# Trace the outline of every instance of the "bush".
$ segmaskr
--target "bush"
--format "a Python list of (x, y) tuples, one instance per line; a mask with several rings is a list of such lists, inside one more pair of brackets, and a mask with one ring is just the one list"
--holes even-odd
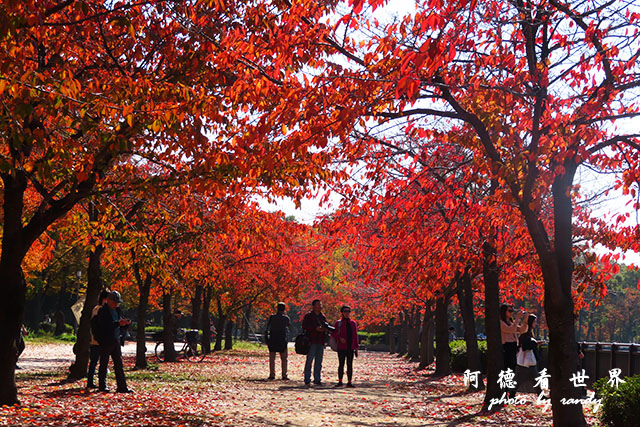
[(594, 383), (594, 389), (598, 398), (602, 398), (602, 405), (599, 411), (599, 417), (604, 426), (619, 427), (637, 426), (640, 422), (640, 389), (640, 374), (635, 376), (622, 378), (626, 383), (619, 383), (618, 389), (607, 383), (608, 377), (602, 378)]
[[(149, 325), (145, 326), (145, 332), (146, 334), (150, 334), (158, 332), (163, 332), (164, 328), (163, 326), (154, 326)], [(130, 329), (132, 333), (137, 332), (137, 323), (133, 323)]]
[[(466, 340), (455, 340), (450, 342), (451, 354), (451, 367), (454, 372), (464, 372), (468, 367), (468, 363), (466, 347)], [(478, 344), (480, 355), (480, 361), (483, 374), (486, 370), (487, 358), (487, 346), (485, 340), (480, 340)]]
[(47, 333), (53, 333), (55, 328), (55, 326), (53, 323), (47, 322), (40, 322), (39, 326), (39, 330), (44, 332)]
[(361, 345), (367, 345), (384, 344), (386, 341), (386, 332), (373, 332), (375, 333), (367, 332), (358, 332), (358, 338)]

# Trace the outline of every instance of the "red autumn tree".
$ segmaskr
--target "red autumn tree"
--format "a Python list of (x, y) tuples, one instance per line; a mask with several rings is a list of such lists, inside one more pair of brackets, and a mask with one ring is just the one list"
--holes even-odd
[[(585, 425), (581, 405), (562, 405), (561, 398), (578, 397), (569, 379), (576, 368), (573, 286), (574, 261), (572, 215), (574, 198), (578, 190), (574, 185), (575, 172), (581, 164), (603, 171), (622, 167), (620, 186), (629, 190), (634, 185), (638, 167), (638, 133), (627, 127), (614, 127), (614, 123), (640, 114), (634, 94), (638, 87), (637, 12), (630, 6), (604, 2), (569, 3), (556, 1), (528, 2), (514, 1), (470, 2), (464, 1), (428, 1), (413, 14), (383, 27), (362, 17), (363, 1), (352, 1), (353, 11), (341, 18), (334, 29), (342, 38), (336, 53), (341, 53), (344, 61), (327, 63), (314, 80), (328, 124), (341, 143), (333, 146), (338, 152), (357, 160), (370, 141), (367, 137), (350, 139), (356, 143), (348, 144), (351, 135), (367, 135), (376, 124), (361, 119), (369, 116), (379, 123), (411, 117), (412, 125), (406, 133), (446, 144), (463, 144), (471, 151), (478, 170), (495, 182), (495, 197), (516, 206), (532, 240), (544, 281), (545, 311), (550, 331), (550, 373), (554, 423), (561, 425)], [(487, 247), (489, 274), (497, 275), (492, 260), (491, 238)], [(621, 236), (618, 246), (626, 247), (635, 234)], [(368, 34), (353, 34), (360, 28), (373, 28)], [(372, 1), (374, 8), (382, 2)], [(552, 216), (544, 215), (548, 207)]]

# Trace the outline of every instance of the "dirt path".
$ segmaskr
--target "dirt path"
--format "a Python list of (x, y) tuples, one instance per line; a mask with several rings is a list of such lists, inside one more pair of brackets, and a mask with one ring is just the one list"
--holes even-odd
[[(20, 369), (16, 372), (29, 373), (55, 370), (57, 371), (67, 369), (75, 360), (72, 343), (47, 344), (28, 342), (23, 353), (20, 357), (18, 363)], [(123, 355), (135, 355), (136, 350), (136, 346), (135, 342), (126, 342), (123, 348)], [(150, 349), (152, 344), (148, 343), (146, 348)]]
[[(133, 356), (126, 356), (128, 384), (137, 391), (132, 395), (108, 394), (86, 391), (83, 381), (65, 384), (63, 371), (70, 362), (70, 346), (48, 346), (33, 347), (21, 362), (25, 368), (17, 374), (22, 407), (0, 408), (0, 425), (151, 426), (305, 426), (468, 426), (511, 425), (520, 427), (547, 426), (551, 424), (550, 414), (545, 414), (532, 402), (533, 395), (525, 395), (526, 404), (511, 406), (490, 417), (478, 417), (483, 393), (465, 394), (461, 374), (435, 380), (429, 371), (414, 371), (415, 365), (396, 357), (378, 353), (362, 353), (354, 365), (356, 389), (335, 388), (337, 365), (336, 354), (327, 349), (323, 366), (323, 379), (327, 385), (305, 389), (302, 381), (304, 357), (290, 352), (289, 373), (290, 381), (268, 380), (267, 351), (234, 351), (217, 353), (199, 364), (185, 362), (170, 364), (151, 365), (149, 370), (132, 372)], [(58, 366), (62, 371), (36, 372), (40, 362), (49, 367)], [(114, 386), (112, 376), (108, 381)]]

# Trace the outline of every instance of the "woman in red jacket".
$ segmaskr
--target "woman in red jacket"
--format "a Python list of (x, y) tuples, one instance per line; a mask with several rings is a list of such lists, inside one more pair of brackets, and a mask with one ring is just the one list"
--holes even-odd
[(351, 308), (345, 304), (341, 309), (342, 318), (336, 322), (333, 335), (337, 343), (337, 350), (339, 361), (338, 374), (339, 382), (335, 385), (339, 387), (343, 385), (343, 379), (345, 360), (347, 367), (347, 387), (354, 387), (352, 383), (353, 365), (353, 358), (357, 356), (359, 345), (358, 341), (357, 326), (356, 322), (350, 319)]

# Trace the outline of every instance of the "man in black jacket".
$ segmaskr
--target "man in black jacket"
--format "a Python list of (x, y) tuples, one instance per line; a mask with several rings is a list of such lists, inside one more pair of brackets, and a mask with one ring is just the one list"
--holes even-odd
[(115, 291), (109, 293), (105, 303), (99, 310), (96, 318), (98, 336), (96, 338), (100, 345), (100, 365), (98, 374), (99, 390), (107, 393), (109, 390), (106, 386), (106, 376), (109, 357), (113, 360), (114, 371), (117, 383), (117, 392), (124, 393), (129, 393), (133, 391), (127, 387), (123, 367), (121, 349), (121, 327), (125, 327), (132, 322), (128, 319), (123, 318), (119, 306), (122, 301), (119, 293)]
[(282, 370), (282, 380), (288, 380), (287, 373), (288, 347), (288, 332), (290, 325), (290, 319), (285, 313), (285, 302), (279, 302), (277, 305), (277, 313), (270, 316), (267, 323), (266, 340), (270, 353), (269, 360), (269, 366), (270, 372), (269, 379), (275, 379), (275, 363), (276, 353), (280, 354)]

